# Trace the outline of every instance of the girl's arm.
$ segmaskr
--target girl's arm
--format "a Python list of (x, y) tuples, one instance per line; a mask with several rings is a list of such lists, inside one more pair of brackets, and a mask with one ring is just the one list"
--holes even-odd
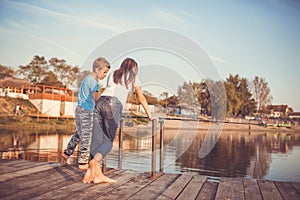
[(141, 87), (140, 88), (139, 86), (135, 88), (136, 93), (138, 97), (138, 99), (142, 105), (144, 109), (146, 112), (147, 115), (151, 120), (152, 118), (151, 114), (148, 103), (144, 95), (143, 94)]

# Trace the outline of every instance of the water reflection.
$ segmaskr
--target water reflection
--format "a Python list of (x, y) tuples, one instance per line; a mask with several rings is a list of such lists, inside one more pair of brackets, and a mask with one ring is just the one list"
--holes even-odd
[[(180, 140), (176, 141), (176, 145), (171, 146), (165, 149), (164, 172), (176, 173), (187, 172), (211, 176), (244, 177), (262, 178), (276, 180), (300, 181), (300, 133), (280, 132), (255, 132), (251, 133), (238, 131), (223, 131), (217, 143), (209, 154), (205, 157), (200, 159), (199, 151), (205, 137), (206, 131), (202, 130), (198, 131), (195, 137), (186, 137), (192, 131), (188, 130), (181, 131)], [(72, 133), (66, 130), (60, 131), (54, 130), (37, 130), (19, 129), (17, 130), (0, 130), (0, 153), (1, 159), (23, 159), (39, 161), (56, 162), (60, 161), (60, 154), (67, 145)], [(148, 127), (139, 128), (133, 127), (124, 130), (123, 156), (123, 168), (144, 171), (150, 171), (151, 163), (151, 129)], [(118, 137), (112, 151), (109, 155), (107, 163), (109, 167), (117, 167), (118, 149)], [(177, 130), (169, 129), (165, 129), (165, 147), (173, 142), (178, 133)], [(77, 162), (76, 153), (73, 157), (73, 163)], [(137, 134), (129, 134), (133, 132)]]
[(0, 153), (1, 159), (21, 159), (38, 161), (55, 162), (60, 162), (60, 155), (63, 149), (67, 144), (72, 134), (73, 133), (66, 130), (52, 131), (54, 130), (33, 130), (29, 128), (27, 129), (0, 129)]

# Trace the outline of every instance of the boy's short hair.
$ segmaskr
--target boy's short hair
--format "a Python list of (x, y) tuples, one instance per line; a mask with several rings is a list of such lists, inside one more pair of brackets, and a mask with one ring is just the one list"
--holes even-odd
[(99, 69), (104, 69), (106, 67), (110, 69), (110, 64), (105, 58), (101, 57), (97, 58), (93, 63), (93, 71), (95, 72), (96, 69), (101, 68)]

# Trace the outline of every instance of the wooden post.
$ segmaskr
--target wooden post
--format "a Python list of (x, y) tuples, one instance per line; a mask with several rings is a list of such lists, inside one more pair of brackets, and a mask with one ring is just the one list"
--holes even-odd
[(156, 126), (157, 120), (155, 119), (153, 120), (152, 121), (152, 163), (151, 176), (152, 178), (156, 176), (156, 133), (155, 135), (156, 131)]
[(102, 172), (105, 173), (106, 173), (107, 168), (107, 164), (106, 160), (107, 162), (106, 158), (106, 156), (102, 161)]
[(119, 136), (119, 144), (118, 159), (118, 168), (121, 169), (122, 169), (122, 160), (123, 144), (123, 137), (122, 133), (123, 127), (123, 119), (120, 120)]
[(159, 121), (160, 125), (160, 170), (159, 170), (161, 174), (163, 172), (164, 160), (164, 136), (163, 125), (164, 121), (162, 119)]

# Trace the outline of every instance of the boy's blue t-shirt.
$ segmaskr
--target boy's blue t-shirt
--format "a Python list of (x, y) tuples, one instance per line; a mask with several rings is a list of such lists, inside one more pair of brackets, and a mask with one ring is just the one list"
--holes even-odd
[(93, 110), (95, 105), (94, 99), (92, 94), (93, 92), (97, 92), (99, 90), (99, 86), (97, 81), (95, 79), (91, 74), (88, 74), (84, 79), (80, 87), (78, 97), (78, 105), (82, 107), (85, 110)]

